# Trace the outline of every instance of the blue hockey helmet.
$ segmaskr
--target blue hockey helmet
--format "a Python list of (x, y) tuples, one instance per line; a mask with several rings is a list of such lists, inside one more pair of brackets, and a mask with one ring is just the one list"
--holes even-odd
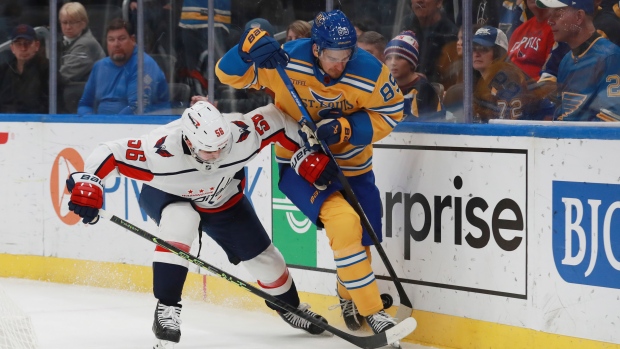
[(352, 55), (356, 50), (357, 36), (354, 26), (342, 11), (338, 10), (333, 10), (329, 12), (321, 12), (315, 17), (311, 32), (311, 41), (318, 46), (319, 52), (325, 49), (335, 50), (352, 49)]

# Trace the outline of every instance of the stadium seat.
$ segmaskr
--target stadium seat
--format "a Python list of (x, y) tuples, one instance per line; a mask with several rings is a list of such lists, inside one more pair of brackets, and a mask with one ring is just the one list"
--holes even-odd
[(79, 101), (82, 96), (86, 82), (69, 82), (62, 87), (62, 101), (63, 103), (61, 113), (75, 114), (77, 111)]

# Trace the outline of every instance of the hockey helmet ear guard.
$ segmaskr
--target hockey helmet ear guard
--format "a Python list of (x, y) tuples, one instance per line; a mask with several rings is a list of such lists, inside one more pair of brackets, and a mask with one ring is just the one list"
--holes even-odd
[[(199, 169), (204, 166), (206, 170), (210, 170), (228, 155), (232, 146), (232, 136), (229, 124), (215, 107), (209, 103), (204, 101), (200, 101), (185, 110), (181, 118), (181, 122), (183, 138), (191, 152), (192, 156), (200, 166)], [(218, 158), (205, 159), (201, 152), (213, 153), (219, 151)]]
[(317, 46), (319, 55), (324, 49), (333, 50), (340, 50), (351, 49), (351, 55), (348, 60), (354, 59), (357, 49), (357, 35), (354, 26), (341, 10), (334, 10), (329, 12), (320, 12), (315, 18), (311, 30), (311, 40)]

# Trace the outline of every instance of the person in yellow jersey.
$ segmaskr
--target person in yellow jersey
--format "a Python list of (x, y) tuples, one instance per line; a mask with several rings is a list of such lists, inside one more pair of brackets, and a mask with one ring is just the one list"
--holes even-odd
[[(275, 103), (279, 108), (299, 121), (301, 113), (275, 68), (279, 65), (285, 66), (285, 70), (317, 128), (315, 133), (304, 134), (307, 140), (315, 137), (326, 142), (351, 186), (380, 240), (382, 229), (381, 222), (382, 210), (381, 199), (372, 168), (373, 143), (387, 136), (403, 117), (403, 96), (388, 68), (366, 51), (356, 49), (356, 32), (349, 19), (339, 10), (318, 13), (311, 30), (311, 37), (288, 42), (281, 46), (261, 29), (250, 29), (242, 35), (240, 43), (229, 50), (217, 64), (216, 73), (221, 82), (236, 87), (270, 88), (275, 94)], [(319, 226), (324, 226), (336, 261), (338, 281), (337, 289), (343, 317), (350, 330), (358, 330), (365, 320), (376, 334), (395, 326), (396, 321), (385, 312), (371, 263), (369, 246), (373, 244), (354, 209), (341, 192), (344, 187), (335, 179), (326, 186), (315, 183), (326, 165), (313, 160), (312, 153), (318, 151), (308, 144), (294, 154), (281, 147), (276, 147), (276, 156), (280, 166), (280, 189), (302, 212)]]

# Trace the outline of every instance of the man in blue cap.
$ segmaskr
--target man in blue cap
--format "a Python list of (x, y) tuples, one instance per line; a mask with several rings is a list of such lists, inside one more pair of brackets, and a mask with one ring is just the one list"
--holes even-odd
[(620, 48), (607, 39), (602, 37), (596, 30), (593, 23), (594, 4), (593, 0), (537, 0), (536, 4), (540, 7), (553, 9), (548, 21), (556, 41), (567, 43), (571, 50), (561, 61), (558, 72), (558, 98), (562, 99), (553, 119), (567, 121), (616, 121), (616, 115), (620, 113), (620, 77), (617, 70), (620, 65)]
[(48, 113), (48, 60), (42, 55), (38, 54), (40, 43), (34, 29), (26, 24), (21, 24), (12, 29), (10, 49), (13, 55), (8, 61), (0, 66), (0, 113)]

